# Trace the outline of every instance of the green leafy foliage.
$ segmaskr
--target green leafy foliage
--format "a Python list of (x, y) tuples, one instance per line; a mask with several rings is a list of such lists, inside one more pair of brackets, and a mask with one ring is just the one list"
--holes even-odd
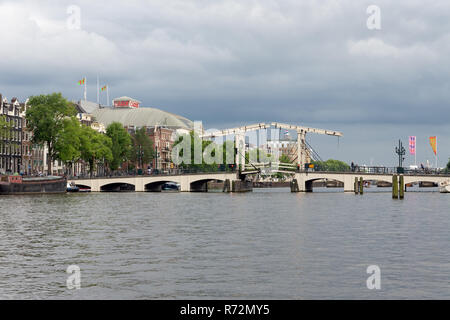
[(111, 138), (105, 135), (100, 133), (89, 127), (85, 126), (81, 126), (80, 145), (81, 155), (81, 159), (89, 163), (90, 171), (91, 176), (93, 171), (98, 163), (104, 163), (105, 160), (109, 162), (113, 160), (113, 157), (111, 149), (112, 147), (112, 142)]
[(274, 160), (273, 156), (265, 151), (265, 150), (259, 148), (257, 149), (253, 149), (247, 152), (246, 153), (245, 160), (246, 158), (246, 164), (250, 164), (250, 159), (259, 163), (260, 162), (274, 161)]
[(11, 123), (7, 121), (5, 116), (1, 114), (0, 119), (0, 146), (6, 141), (10, 139), (11, 133), (12, 123)]
[(292, 163), (291, 159), (285, 154), (284, 154), (280, 156), (279, 161), (281, 163)]
[(154, 145), (152, 139), (147, 135), (145, 127), (140, 129), (136, 130), (135, 134), (131, 136), (132, 145), (129, 152), (129, 159), (136, 164), (146, 164), (150, 163), (153, 159), (155, 155)]
[(130, 153), (132, 140), (130, 134), (126, 130), (121, 123), (113, 122), (107, 127), (106, 134), (111, 140), (112, 144), (112, 149), (111, 147), (112, 155), (112, 160), (110, 163), (110, 168), (113, 170), (117, 170), (128, 157)]
[[(203, 140), (191, 130), (190, 134), (180, 135), (176, 140), (174, 144), (174, 150), (179, 144), (183, 144), (183, 141), (187, 141), (190, 149), (190, 157), (189, 161), (183, 162), (178, 166), (181, 168), (194, 170), (217, 171), (220, 169), (230, 169), (225, 165), (227, 157), (227, 150), (233, 153), (233, 155), (228, 157), (232, 159), (234, 164), (234, 142), (230, 141), (226, 141), (221, 145), (217, 145), (210, 141)], [(219, 149), (222, 153), (222, 157), (217, 157), (221, 161), (214, 161), (214, 160)], [(181, 149), (179, 153), (179, 157), (183, 157), (186, 150)], [(201, 146), (201, 152), (195, 152), (196, 146)], [(213, 161), (204, 161), (206, 156)]]
[[(56, 160), (59, 151), (55, 147), (57, 140), (64, 128), (65, 123), (64, 120), (68, 117), (72, 117), (76, 115), (76, 109), (59, 93), (52, 93), (54, 94), (34, 96), (30, 97), (29, 102), (29, 107), (26, 113), (27, 128), (33, 132), (32, 142), (36, 144), (46, 144), (48, 148), (50, 160)], [(48, 172), (51, 173), (51, 169), (52, 161), (48, 161)]]
[(350, 166), (346, 163), (342, 161), (338, 160), (330, 159), (326, 161), (313, 161), (314, 166), (316, 171), (330, 171), (341, 172), (348, 171), (350, 170)]
[(77, 118), (71, 117), (63, 120), (63, 124), (62, 129), (58, 134), (55, 144), (55, 151), (56, 157), (64, 162), (76, 162), (80, 158), (81, 154), (81, 141), (80, 137), (82, 128)]

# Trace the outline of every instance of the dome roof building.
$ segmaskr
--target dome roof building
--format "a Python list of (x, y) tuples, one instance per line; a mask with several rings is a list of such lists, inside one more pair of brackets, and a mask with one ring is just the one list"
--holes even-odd
[(125, 127), (150, 127), (161, 126), (173, 129), (185, 129), (189, 130), (193, 128), (193, 122), (184, 117), (154, 108), (142, 107), (140, 108), (100, 108), (95, 110), (91, 113), (99, 123), (103, 123), (106, 127), (113, 122), (119, 122)]
[(114, 122), (119, 122), (125, 127), (129, 128), (150, 127), (160, 126), (175, 130), (181, 129), (186, 130), (193, 130), (193, 122), (187, 118), (168, 112), (156, 108), (144, 107), (140, 107), (140, 101), (127, 97), (121, 97), (113, 100), (113, 107), (102, 107), (98, 104), (87, 101), (80, 101), (77, 105), (78, 112), (92, 115), (97, 122), (101, 123), (106, 127)]

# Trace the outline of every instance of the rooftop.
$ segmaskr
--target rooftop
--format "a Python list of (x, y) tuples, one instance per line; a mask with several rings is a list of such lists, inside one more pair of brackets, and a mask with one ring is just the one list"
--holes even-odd
[(119, 122), (124, 126), (145, 127), (164, 126), (173, 129), (193, 129), (193, 122), (190, 120), (181, 116), (158, 109), (154, 108), (144, 107), (132, 109), (128, 108), (116, 108), (106, 107), (104, 108), (98, 108), (91, 112), (98, 122), (102, 123), (106, 126), (114, 122)]

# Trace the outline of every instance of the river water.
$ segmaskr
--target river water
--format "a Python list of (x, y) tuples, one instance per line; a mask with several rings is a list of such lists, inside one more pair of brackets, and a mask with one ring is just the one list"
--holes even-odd
[[(288, 189), (256, 189), (253, 193), (241, 194), (203, 193), (104, 193), (28, 196), (0, 196), (0, 299), (376, 299), (450, 299), (450, 195), (436, 192), (407, 192), (405, 201), (392, 200), (390, 193), (368, 192), (362, 196), (337, 192), (322, 192), (291, 194)], [(81, 289), (69, 290), (66, 285), (68, 265), (79, 265), (81, 277)], [(370, 264), (380, 267), (381, 289), (368, 290), (366, 283)]]

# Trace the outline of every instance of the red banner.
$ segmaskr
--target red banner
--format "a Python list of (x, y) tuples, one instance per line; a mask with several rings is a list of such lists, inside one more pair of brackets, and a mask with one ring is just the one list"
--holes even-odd
[(411, 155), (415, 155), (416, 153), (416, 136), (410, 136), (409, 139), (409, 151)]

